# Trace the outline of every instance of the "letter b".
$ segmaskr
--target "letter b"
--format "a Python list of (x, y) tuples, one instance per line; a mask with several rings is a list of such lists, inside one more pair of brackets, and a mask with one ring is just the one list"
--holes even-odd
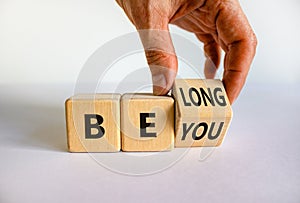
[[(103, 117), (101, 115), (93, 114), (85, 114), (85, 138), (88, 139), (97, 139), (101, 138), (105, 134), (105, 130), (101, 125), (103, 122)], [(92, 134), (92, 128), (97, 129), (98, 132), (96, 134)], [(96, 119), (97, 122), (92, 124), (92, 119)]]

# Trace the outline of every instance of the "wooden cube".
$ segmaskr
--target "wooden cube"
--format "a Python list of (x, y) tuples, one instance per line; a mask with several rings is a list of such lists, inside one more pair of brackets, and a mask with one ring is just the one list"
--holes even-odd
[(172, 97), (168, 96), (154, 96), (151, 94), (126, 94), (121, 97), (121, 126), (122, 148), (123, 151), (162, 151), (174, 149), (174, 101)]
[(229, 126), (232, 116), (232, 110), (223, 85), (220, 80), (182, 79), (177, 79), (173, 85), (172, 94), (176, 102), (175, 107), (176, 116), (175, 129), (175, 147), (205, 146), (219, 146), (222, 142)]
[(121, 96), (118, 94), (94, 94), (89, 95), (76, 95), (67, 100), (65, 104), (66, 108), (67, 137), (68, 141), (68, 148), (70, 152), (115, 152), (120, 150), (120, 100)]

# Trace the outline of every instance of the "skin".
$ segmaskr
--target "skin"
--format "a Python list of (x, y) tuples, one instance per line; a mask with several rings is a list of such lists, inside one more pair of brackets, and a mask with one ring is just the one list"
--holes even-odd
[(206, 78), (213, 79), (219, 66), (221, 58), (221, 49), (225, 51), (223, 82), (229, 99), (232, 104), (235, 101), (245, 83), (248, 72), (256, 51), (257, 41), (256, 37), (245, 15), (242, 10), (238, 0), (116, 0), (139, 32), (141, 40), (144, 46), (147, 60), (152, 74), (153, 88), (154, 95), (164, 95), (168, 93), (172, 86), (176, 76), (178, 67), (177, 59), (168, 29), (168, 24), (174, 24), (188, 31), (193, 32), (204, 45), (204, 49), (207, 59), (205, 63), (204, 73)]

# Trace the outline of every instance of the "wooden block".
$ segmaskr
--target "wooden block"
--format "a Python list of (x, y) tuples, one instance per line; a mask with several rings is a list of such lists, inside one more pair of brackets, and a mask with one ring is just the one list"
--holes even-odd
[(70, 152), (115, 152), (120, 150), (120, 100), (121, 96), (118, 94), (93, 94), (89, 95), (76, 95), (67, 100), (65, 104), (66, 110), (67, 135), (68, 141), (68, 148)]
[(124, 94), (121, 99), (121, 126), (122, 148), (123, 151), (162, 151), (174, 149), (174, 101), (172, 97), (166, 96), (154, 96), (151, 94)]
[(232, 116), (232, 110), (224, 88), (222, 82), (219, 80), (185, 79), (177, 79), (173, 85), (172, 94), (176, 102), (175, 109), (176, 114), (175, 131), (175, 147), (205, 146), (219, 146), (222, 142), (229, 126)]

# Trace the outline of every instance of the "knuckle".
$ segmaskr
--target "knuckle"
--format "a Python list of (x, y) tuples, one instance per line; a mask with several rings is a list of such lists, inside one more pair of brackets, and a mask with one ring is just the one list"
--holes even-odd
[(145, 53), (148, 64), (151, 65), (169, 66), (177, 63), (177, 60), (176, 55), (171, 54), (163, 52), (164, 51), (152, 50), (146, 50)]
[(247, 46), (250, 48), (255, 50), (257, 46), (258, 42), (257, 38), (254, 32), (252, 30), (249, 36), (248, 34), (248, 37), (244, 39), (244, 42), (246, 42)]
[(160, 61), (166, 59), (165, 53), (164, 55), (161, 51), (149, 50), (148, 50), (144, 53), (146, 53), (146, 57), (149, 64), (156, 64)]
[(255, 47), (256, 48), (258, 44), (258, 40), (257, 37), (253, 31), (252, 35), (251, 40), (253, 47)]

